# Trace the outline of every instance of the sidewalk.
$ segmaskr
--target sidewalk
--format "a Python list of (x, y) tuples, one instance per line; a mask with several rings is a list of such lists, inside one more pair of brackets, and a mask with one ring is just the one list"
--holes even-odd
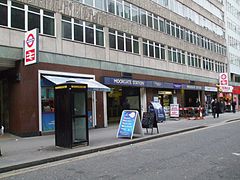
[(204, 120), (192, 120), (182, 119), (180, 120), (170, 119), (163, 123), (159, 124), (159, 128), (160, 132), (158, 135), (155, 127), (153, 135), (151, 135), (151, 130), (149, 130), (149, 134), (146, 134), (146, 130), (144, 129), (145, 134), (144, 137), (131, 139), (120, 139), (116, 138), (117, 131), (118, 127), (117, 125), (106, 128), (93, 129), (89, 130), (89, 146), (85, 146), (81, 147), (79, 146), (72, 149), (68, 149), (57, 147), (55, 145), (55, 135), (50, 135), (26, 138), (22, 138), (8, 134), (0, 137), (0, 146), (2, 154), (0, 157), (0, 173), (41, 164), (54, 161), (82, 155), (105, 150), (136, 143), (166, 136), (209, 126), (234, 120), (240, 119), (240, 112), (235, 113), (228, 113), (220, 114), (220, 117), (213, 119), (212, 115), (206, 116)]

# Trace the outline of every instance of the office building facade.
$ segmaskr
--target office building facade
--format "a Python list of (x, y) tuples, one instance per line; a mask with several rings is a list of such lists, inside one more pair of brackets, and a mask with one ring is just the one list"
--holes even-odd
[[(54, 93), (53, 88), (58, 79), (65, 80), (77, 79), (93, 80), (97, 83), (102, 84), (112, 89), (109, 93), (99, 88), (90, 90), (88, 94), (89, 127), (105, 127), (112, 122), (118, 122), (123, 109), (135, 109), (141, 113), (147, 110), (148, 103), (153, 100), (159, 100), (168, 112), (170, 103), (178, 103), (181, 107), (194, 106), (197, 99), (203, 104), (216, 96), (218, 79), (219, 74), (228, 71), (226, 52), (225, 29), (223, 11), (223, 2), (215, 0), (208, 1), (188, 0), (184, 1), (180, 0), (138, 0), (130, 0), (126, 1), (118, 0), (43, 0), (39, 1), (35, 0), (30, 1), (24, 0), (0, 0), (0, 35), (1, 89), (1, 116), (2, 122), (8, 131), (22, 136), (37, 135), (54, 131)], [(39, 62), (25, 67), (23, 58), (24, 40), (24, 33), (35, 28), (39, 28)]]

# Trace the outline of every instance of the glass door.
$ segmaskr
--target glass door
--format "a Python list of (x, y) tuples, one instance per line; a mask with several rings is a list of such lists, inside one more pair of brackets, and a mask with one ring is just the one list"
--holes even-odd
[(73, 143), (77, 143), (81, 142), (86, 141), (88, 140), (87, 133), (88, 124), (87, 119), (87, 105), (86, 92), (73, 92), (73, 108), (72, 127), (72, 137)]

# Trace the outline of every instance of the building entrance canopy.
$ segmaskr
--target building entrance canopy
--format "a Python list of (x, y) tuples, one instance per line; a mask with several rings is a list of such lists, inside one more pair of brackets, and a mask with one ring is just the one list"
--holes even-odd
[(78, 83), (87, 84), (88, 86), (88, 90), (91, 91), (100, 91), (109, 92), (110, 90), (110, 88), (98, 82), (93, 79), (87, 79), (75, 77), (69, 77), (57, 76), (53, 76), (43, 75), (43, 77), (55, 84), (57, 85), (59, 84), (66, 83), (68, 81), (73, 81)]

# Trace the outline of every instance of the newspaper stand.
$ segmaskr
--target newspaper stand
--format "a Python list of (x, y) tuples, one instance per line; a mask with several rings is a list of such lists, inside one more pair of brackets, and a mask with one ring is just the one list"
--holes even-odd
[(81, 84), (70, 81), (63, 84), (57, 85), (54, 87), (55, 93), (55, 142), (56, 146), (67, 148), (71, 148), (78, 145), (84, 144), (89, 145), (88, 121), (87, 106), (87, 88), (88, 88), (87, 84)]

